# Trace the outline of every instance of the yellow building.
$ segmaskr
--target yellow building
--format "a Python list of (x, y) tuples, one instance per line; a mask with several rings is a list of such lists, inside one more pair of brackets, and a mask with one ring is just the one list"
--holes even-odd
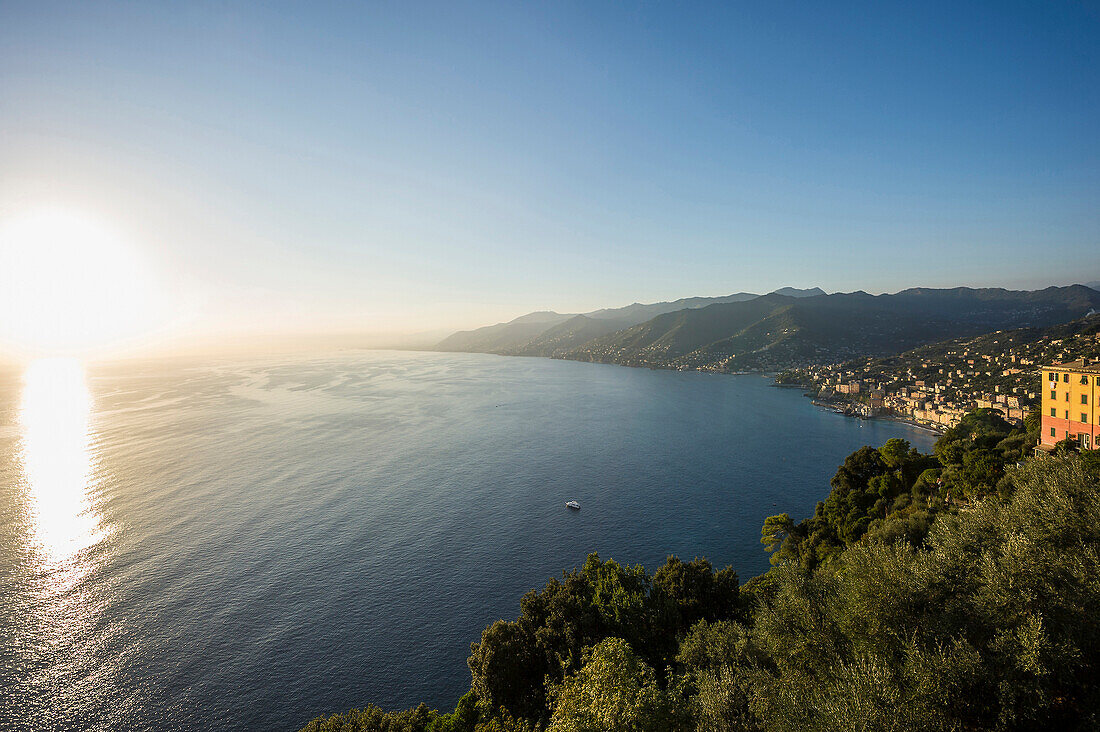
[(1080, 359), (1075, 361), (1041, 367), (1042, 377), (1042, 415), (1041, 446), (1049, 447), (1066, 438), (1076, 439), (1083, 449), (1096, 449), (1096, 437), (1100, 432), (1100, 412), (1097, 408), (1097, 399), (1100, 393), (1100, 362)]

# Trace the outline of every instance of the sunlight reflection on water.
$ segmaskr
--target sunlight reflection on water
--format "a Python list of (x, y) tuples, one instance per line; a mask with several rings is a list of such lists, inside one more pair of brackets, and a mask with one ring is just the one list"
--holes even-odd
[(52, 358), (33, 361), (25, 371), (19, 420), (22, 436), (22, 465), (27, 487), (34, 535), (31, 539), (51, 564), (68, 564), (74, 557), (100, 539), (99, 517), (88, 496), (91, 467), (89, 417), (91, 401), (82, 364), (74, 359)]
[[(108, 594), (87, 580), (102, 561), (96, 549), (108, 535), (96, 495), (101, 479), (98, 474), (94, 406), (83, 364), (76, 359), (52, 358), (33, 361), (24, 370), (15, 425), (18, 436), (14, 455), (18, 473), (14, 515), (22, 540), (7, 548), (20, 570), (10, 578), (12, 591), (0, 611), (8, 629), (15, 630), (6, 647), (0, 641), (0, 659), (10, 653), (9, 677), (0, 664), (0, 690), (9, 685), (12, 698), (6, 702), (0, 691), (0, 729), (116, 729), (115, 717), (137, 690), (127, 690), (118, 680), (119, 668), (103, 650), (119, 632), (102, 621)], [(71, 710), (80, 707), (83, 719), (75, 722)]]

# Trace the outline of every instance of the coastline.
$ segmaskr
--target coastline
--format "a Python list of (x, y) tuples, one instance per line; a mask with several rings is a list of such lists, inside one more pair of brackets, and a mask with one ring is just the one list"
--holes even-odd
[(917, 428), (936, 434), (941, 435), (945, 434), (946, 430), (942, 429), (918, 422), (914, 420), (894, 415), (879, 415), (868, 419), (879, 419), (904, 423)]
[[(690, 371), (726, 376), (737, 376), (754, 375), (773, 379), (771, 386), (786, 389), (801, 389), (806, 397), (810, 397), (813, 404), (818, 408), (838, 413), (851, 418), (865, 420), (878, 420), (898, 422), (939, 435), (946, 433), (944, 429), (896, 415), (889, 414), (866, 416), (848, 413), (847, 408), (851, 403), (845, 402), (835, 403), (818, 401), (810, 395), (808, 386), (803, 384), (782, 384), (773, 382), (779, 372), (763, 370), (731, 372), (700, 368), (678, 368), (655, 365), (637, 365), (618, 363), (611, 361), (597, 361), (563, 358), (556, 356), (515, 356), (508, 354), (489, 354), (506, 357), (548, 358), (554, 360), (565, 360), (583, 363), (592, 363), (630, 368), (647, 368), (651, 370)], [(453, 352), (441, 351), (441, 353), (455, 353)]]
[[(647, 368), (651, 370), (692, 371), (727, 376), (757, 375), (766, 378), (775, 378), (779, 372), (763, 370), (731, 372), (700, 368), (678, 368), (655, 365), (636, 365), (605, 361), (597, 361), (565, 358), (553, 356), (518, 356), (533, 358), (548, 358), (558, 360), (566, 360), (584, 363), (594, 363), (631, 368)], [(844, 402), (840, 403), (820, 402), (811, 397), (812, 402), (816, 407), (841, 414), (855, 419), (892, 421), (901, 423), (939, 435), (945, 434), (945, 429), (922, 423), (912, 419), (891, 414), (866, 416), (848, 413), (846, 407), (851, 403)], [(771, 386), (779, 388), (803, 390), (805, 396), (810, 398), (809, 386), (802, 384), (781, 384), (773, 382)], [(504, 357), (516, 357), (506, 354), (492, 354)]]
[(899, 422), (939, 435), (945, 434), (946, 430), (942, 428), (922, 423), (913, 419), (893, 414), (884, 414), (866, 415), (849, 412), (852, 402), (833, 402), (819, 401), (807, 392), (805, 396), (810, 397), (813, 405), (821, 409), (834, 412), (852, 418), (864, 420), (879, 420)]
[(831, 411), (853, 419), (868, 420), (877, 420), (899, 422), (939, 435), (945, 434), (946, 430), (916, 421), (912, 419), (892, 414), (883, 414), (866, 416), (858, 414), (852, 414), (841, 408), (817, 401), (813, 401), (814, 406), (824, 410)]

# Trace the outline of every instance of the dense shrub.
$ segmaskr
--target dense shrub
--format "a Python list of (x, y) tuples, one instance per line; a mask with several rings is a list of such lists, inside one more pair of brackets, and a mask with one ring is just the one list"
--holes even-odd
[[(1017, 473), (1015, 495), (1006, 502), (992, 496), (958, 513), (942, 516), (932, 525), (923, 548), (903, 541), (890, 544), (869, 541), (848, 549), (833, 566), (811, 571), (789, 562), (774, 570), (774, 595), (757, 609), (751, 629), (733, 644), (720, 634), (710, 641), (714, 651), (691, 650), (692, 664), (708, 682), (699, 688), (711, 716), (737, 719), (750, 708), (752, 724), (766, 730), (935, 729), (1095, 729), (1100, 727), (1100, 603), (1100, 490), (1081, 459), (1071, 456), (1032, 461)], [(719, 691), (730, 697), (724, 707), (713, 699)]]

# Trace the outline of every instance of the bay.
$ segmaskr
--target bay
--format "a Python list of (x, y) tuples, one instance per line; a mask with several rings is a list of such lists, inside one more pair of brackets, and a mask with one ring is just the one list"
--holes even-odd
[[(797, 390), (775, 388), (761, 376), (726, 376), (472, 354), (348, 351), (323, 354), (84, 365), (55, 361), (0, 375), (0, 728), (124, 730), (297, 729), (312, 717), (373, 702), (391, 709), (425, 702), (448, 710), (468, 687), (468, 646), (495, 619), (516, 617), (520, 595), (584, 561), (589, 551), (654, 570), (670, 554), (734, 566), (744, 580), (768, 569), (758, 535), (764, 516), (781, 512), (805, 517), (826, 494), (835, 467), (853, 450), (899, 436), (928, 451), (936, 435), (898, 422), (855, 420), (814, 408)], [(579, 513), (563, 507), (570, 498), (581, 502)]]

